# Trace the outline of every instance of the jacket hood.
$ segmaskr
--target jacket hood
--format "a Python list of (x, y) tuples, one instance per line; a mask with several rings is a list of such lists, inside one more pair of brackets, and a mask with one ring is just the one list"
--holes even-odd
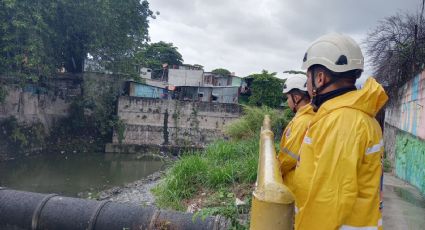
[(328, 113), (338, 108), (347, 107), (359, 110), (370, 115), (371, 117), (375, 117), (379, 110), (384, 106), (388, 99), (388, 97), (383, 88), (374, 78), (370, 77), (365, 83), (362, 89), (357, 90), (349, 92), (325, 102), (319, 109), (317, 113), (323, 115)]

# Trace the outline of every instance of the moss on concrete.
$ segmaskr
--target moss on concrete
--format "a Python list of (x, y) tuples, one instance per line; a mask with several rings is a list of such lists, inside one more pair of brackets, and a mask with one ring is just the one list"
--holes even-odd
[(418, 188), (422, 194), (425, 194), (425, 141), (406, 133), (398, 133), (396, 139), (396, 150), (395, 169), (396, 175), (402, 179), (407, 181)]

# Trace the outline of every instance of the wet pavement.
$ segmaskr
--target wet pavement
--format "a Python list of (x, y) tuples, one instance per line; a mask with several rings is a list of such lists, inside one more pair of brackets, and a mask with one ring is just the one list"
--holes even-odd
[(389, 174), (384, 174), (384, 189), (383, 193), (384, 197), (383, 222), (383, 226), (385, 230), (410, 230), (425, 229), (425, 199), (416, 188), (405, 182)]

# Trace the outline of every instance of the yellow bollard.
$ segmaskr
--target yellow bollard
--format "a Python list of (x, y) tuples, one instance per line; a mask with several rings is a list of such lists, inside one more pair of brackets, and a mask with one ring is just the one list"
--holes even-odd
[(270, 119), (267, 114), (264, 119), (261, 131), (259, 157), (256, 187), (253, 193), (251, 212), (250, 230), (288, 230), (293, 229), (294, 201), (294, 197), (291, 191), (283, 184), (283, 180), (281, 176), (274, 145), (274, 135), (271, 129)]

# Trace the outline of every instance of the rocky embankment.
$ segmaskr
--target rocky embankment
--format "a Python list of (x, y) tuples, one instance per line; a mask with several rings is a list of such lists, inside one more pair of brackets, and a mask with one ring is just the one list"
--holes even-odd
[(156, 172), (143, 179), (127, 184), (121, 187), (114, 187), (110, 189), (100, 192), (97, 200), (106, 200), (120, 202), (129, 202), (138, 204), (143, 205), (155, 205), (155, 200), (154, 196), (150, 190), (158, 184), (164, 172), (160, 171), (161, 172)]

